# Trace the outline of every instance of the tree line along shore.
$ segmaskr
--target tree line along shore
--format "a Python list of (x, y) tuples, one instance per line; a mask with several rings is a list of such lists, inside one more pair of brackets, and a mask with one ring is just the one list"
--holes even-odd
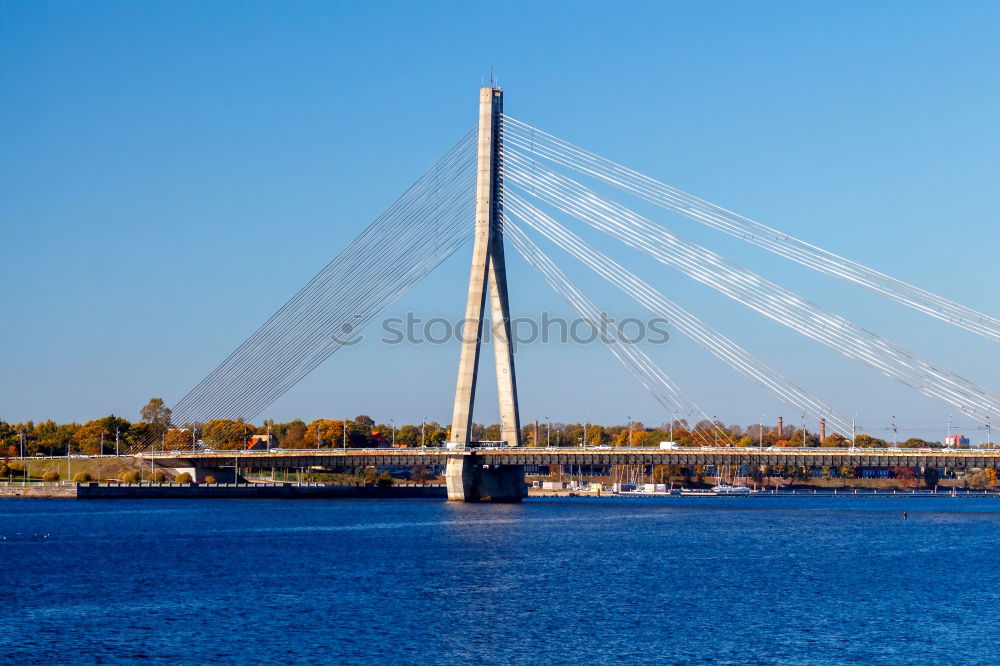
[[(173, 424), (170, 410), (161, 398), (152, 398), (142, 409), (136, 422), (114, 414), (82, 423), (58, 423), (52, 420), (11, 423), (0, 420), (0, 444), (5, 457), (86, 454), (92, 455), (122, 453), (144, 449), (181, 450), (204, 447), (223, 450), (245, 448), (254, 436), (268, 434), (281, 448), (297, 449), (330, 447), (367, 448), (394, 445), (398, 447), (441, 446), (449, 438), (450, 426), (433, 421), (411, 424), (379, 423), (365, 414), (349, 419), (317, 419), (308, 423), (298, 419), (286, 422), (266, 420), (258, 425), (241, 420), (218, 419), (200, 423)], [(851, 439), (839, 433), (833, 433), (821, 439), (818, 433), (801, 428), (754, 424), (747, 426), (705, 420), (693, 424), (683, 419), (650, 427), (639, 421), (613, 425), (586, 423), (531, 422), (522, 426), (522, 443), (527, 446), (615, 446), (656, 447), (660, 441), (674, 441), (680, 446), (718, 446), (842, 447), (851, 446)], [(859, 447), (942, 448), (942, 442), (913, 438), (893, 444), (868, 434), (857, 434), (852, 445)], [(500, 424), (476, 424), (472, 428), (472, 440), (500, 440)]]
[[(258, 425), (240, 420), (219, 419), (200, 423), (174, 424), (171, 411), (161, 398), (152, 398), (140, 411), (136, 422), (114, 414), (82, 423), (57, 423), (51, 420), (14, 423), (0, 421), (0, 479), (23, 475), (23, 466), (10, 458), (127, 453), (148, 449), (185, 450), (204, 448), (235, 450), (248, 448), (256, 436), (270, 435), (269, 444), (286, 449), (408, 447), (440, 447), (449, 439), (449, 426), (433, 421), (412, 424), (378, 423), (366, 414), (347, 419), (294, 420), (282, 423), (267, 419)], [(531, 422), (522, 426), (522, 443), (526, 446), (569, 446), (656, 447), (661, 441), (672, 441), (682, 447), (712, 446), (849, 447), (852, 440), (836, 432), (823, 438), (808, 429), (754, 424), (746, 427), (707, 420), (691, 424), (683, 419), (651, 427), (639, 421), (613, 425), (586, 423)], [(861, 470), (849, 467), (812, 469), (783, 466), (779, 469), (759, 468), (742, 470), (750, 479), (777, 484), (813, 483), (819, 486), (876, 483), (875, 487), (887, 479), (861, 479)], [(100, 479), (156, 480), (127, 460), (105, 461), (105, 468), (92, 470), (77, 460), (78, 473)], [(913, 438), (891, 445), (886, 440), (861, 433), (853, 441), (855, 447), (943, 448), (942, 442)], [(652, 471), (660, 480), (692, 483), (716, 471), (663, 465)], [(901, 468), (888, 471), (888, 479), (903, 487), (941, 481), (932, 471)], [(963, 487), (993, 487), (996, 482), (996, 470), (971, 470)], [(500, 440), (500, 424), (476, 424), (472, 428), (472, 440)], [(38, 460), (29, 469), (32, 478), (67, 476), (55, 465)]]

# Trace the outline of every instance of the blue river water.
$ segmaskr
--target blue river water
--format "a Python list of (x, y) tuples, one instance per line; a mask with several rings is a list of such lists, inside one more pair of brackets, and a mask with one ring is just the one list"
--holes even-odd
[(968, 664), (995, 662), (1000, 626), (1000, 500), (959, 498), (873, 499), (822, 497), (770, 497), (643, 500), (530, 500), (520, 505), (471, 505), (430, 501), (223, 501), (70, 501), (6, 500), (0, 503), (0, 660), (4, 663), (272, 663), (276, 662), (445, 664), (632, 663), (762, 663), (805, 664), (946, 662)]

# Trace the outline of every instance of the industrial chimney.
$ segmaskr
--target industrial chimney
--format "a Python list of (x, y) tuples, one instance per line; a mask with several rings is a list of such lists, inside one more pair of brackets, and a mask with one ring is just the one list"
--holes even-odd
[(783, 438), (783, 417), (779, 416), (777, 420), (777, 424), (778, 438), (781, 439)]
[(826, 437), (826, 425), (825, 418), (821, 418), (819, 422), (819, 436), (821, 443)]

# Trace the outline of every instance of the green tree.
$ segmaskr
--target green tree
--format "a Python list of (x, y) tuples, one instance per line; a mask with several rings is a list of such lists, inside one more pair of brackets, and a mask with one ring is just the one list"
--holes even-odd
[(902, 448), (942, 448), (941, 442), (934, 442), (917, 438), (910, 438), (898, 445)]
[(991, 487), (992, 483), (990, 477), (987, 473), (987, 470), (980, 469), (967, 473), (964, 478), (966, 488), (974, 490), (985, 490)]
[(855, 440), (857, 448), (874, 448), (876, 447), (883, 448), (887, 447), (887, 443), (885, 440), (861, 433), (857, 435)]
[(820, 443), (817, 436), (802, 429), (796, 429), (792, 435), (788, 437), (789, 446), (796, 447), (817, 447)]
[(150, 433), (151, 425), (141, 422), (137, 422), (132, 424), (125, 436), (125, 442), (124, 449), (127, 450), (138, 447), (140, 448), (146, 446), (155, 439)]
[(38, 450), (48, 455), (63, 455), (70, 450), (74, 434), (79, 427), (77, 423), (57, 424), (50, 419), (36, 426), (37, 446)]
[(438, 447), (442, 446), (449, 436), (449, 429), (435, 421), (430, 421), (425, 424), (425, 438), (426, 446), (431, 447)]
[(607, 445), (611, 439), (603, 426), (592, 424), (586, 428), (586, 446), (598, 446)]
[(839, 448), (846, 448), (850, 446), (851, 442), (846, 438), (838, 433), (834, 433), (824, 438), (820, 443), (820, 447)]
[(307, 448), (314, 448), (321, 442), (323, 448), (341, 448), (344, 444), (345, 425), (350, 430), (351, 423), (341, 420), (317, 419), (306, 427), (303, 438)]
[(206, 422), (202, 434), (202, 439), (209, 448), (230, 449), (243, 449), (253, 435), (257, 434), (257, 428), (240, 420), (235, 421), (223, 419), (219, 419)]
[(118, 438), (120, 447), (122, 438), (124, 438), (133, 425), (126, 419), (112, 415), (98, 420), (98, 422), (104, 435), (104, 441), (105, 451), (110, 452), (114, 451), (116, 435)]
[(147, 432), (150, 437), (157, 440), (161, 439), (165, 434), (170, 425), (170, 421), (172, 412), (166, 405), (162, 398), (154, 397), (141, 409), (140, 414), (141, 421), (149, 426)]
[(98, 421), (90, 421), (77, 428), (72, 437), (71, 440), (75, 446), (73, 448), (77, 451), (89, 454), (96, 454), (99, 452), (101, 439), (103, 435), (103, 429), (101, 425)]
[(307, 428), (305, 423), (299, 419), (293, 421), (275, 426), (272, 432), (276, 437), (282, 447), (297, 449), (306, 447), (306, 442), (305, 437)]
[(939, 475), (937, 469), (934, 467), (925, 467), (923, 474), (924, 482), (927, 488), (932, 489), (938, 485), (939, 479)]
[(166, 432), (166, 434), (162, 441), (166, 450), (188, 450), (194, 448), (196, 435), (188, 428), (172, 428)]
[(397, 445), (401, 445), (412, 448), (419, 446), (421, 434), (419, 426), (411, 425), (403, 425), (398, 428), (396, 434)]

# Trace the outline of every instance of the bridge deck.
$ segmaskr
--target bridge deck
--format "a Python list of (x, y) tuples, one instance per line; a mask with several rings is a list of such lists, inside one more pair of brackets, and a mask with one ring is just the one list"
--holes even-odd
[(264, 451), (187, 452), (183, 451), (138, 454), (146, 459), (153, 458), (157, 464), (172, 467), (188, 465), (207, 466), (232, 464), (235, 457), (243, 465), (258, 467), (332, 467), (412, 465), (444, 465), (450, 457), (475, 455), (487, 465), (608, 465), (612, 464), (723, 465), (752, 464), (765, 465), (858, 466), (883, 467), (905, 466), (916, 467), (1000, 467), (1000, 450), (853, 449), (807, 448), (708, 447), (665, 450), (646, 448), (541, 448), (522, 447), (502, 449), (339, 449)]

